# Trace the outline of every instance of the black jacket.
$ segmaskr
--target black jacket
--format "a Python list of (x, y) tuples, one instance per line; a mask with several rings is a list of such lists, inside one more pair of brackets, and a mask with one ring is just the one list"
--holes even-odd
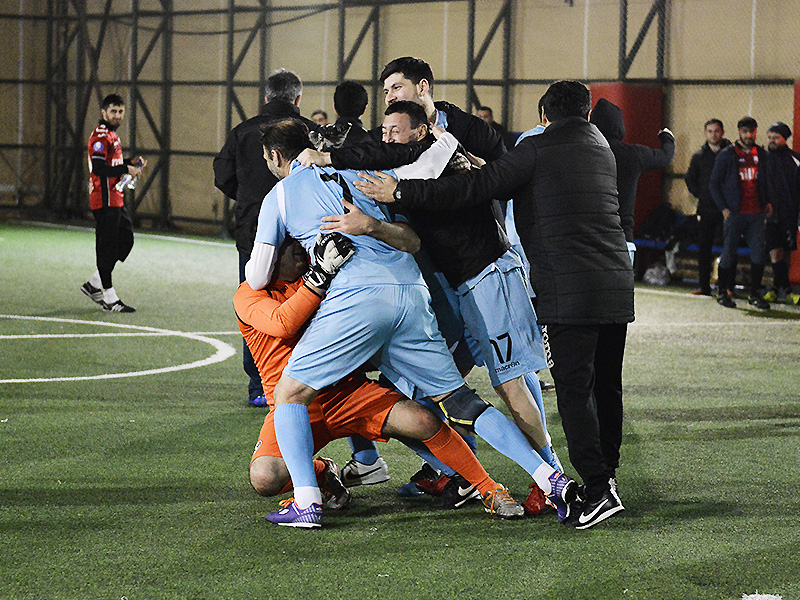
[(263, 106), (259, 115), (242, 122), (231, 131), (225, 144), (213, 161), (214, 179), (215, 186), (227, 196), (236, 201), (234, 212), (235, 219), (234, 236), (238, 250), (249, 255), (252, 251), (257, 226), (258, 216), (263, 199), (278, 181), (269, 170), (263, 156), (263, 148), (259, 140), (260, 133), (259, 126), (272, 120), (289, 117), (293, 117), (303, 121), (311, 130), (317, 127), (315, 123), (300, 116), (298, 107), (289, 102), (273, 101)]
[[(721, 212), (714, 202), (709, 186), (712, 171), (719, 151), (715, 153), (706, 142), (701, 147), (691, 158), (689, 167), (685, 176), (685, 183), (690, 193), (698, 199), (696, 214), (702, 215), (717, 214)], [(723, 137), (720, 142), (720, 151), (732, 143)]]
[[(478, 117), (465, 112), (458, 107), (446, 101), (438, 101), (434, 103), (437, 110), (443, 111), (447, 118), (447, 125), (446, 130), (452, 134), (463, 146), (467, 151), (487, 161), (495, 160), (504, 154), (506, 148), (500, 135), (493, 127)], [(373, 139), (382, 140), (382, 132), (381, 127), (376, 127), (369, 132)]]
[(360, 119), (351, 117), (339, 117), (336, 122), (336, 125), (350, 125), (350, 129), (344, 141), (344, 146), (351, 146), (371, 139), (370, 134), (365, 129)]
[[(728, 146), (720, 151), (715, 162), (709, 184), (710, 190), (715, 203), (721, 211), (728, 208), (732, 213), (738, 214), (741, 198), (741, 193), (739, 169), (739, 160), (735, 150), (736, 142)], [(758, 175), (757, 184), (760, 206), (764, 209), (769, 202), (769, 157), (767, 151), (762, 147), (757, 145), (758, 167)]]
[(400, 204), (406, 207), (432, 209), (477, 206), (496, 197), (514, 197), (517, 230), (531, 265), (531, 282), (539, 299), (537, 310), (540, 323), (582, 325), (625, 323), (633, 320), (633, 273), (618, 212), (615, 160), (608, 143), (596, 127), (580, 117), (569, 117), (551, 124), (543, 134), (524, 139), (508, 153), (479, 170), (434, 181), (407, 180), (399, 182)]
[(634, 213), (638, 181), (643, 172), (664, 168), (669, 165), (673, 158), (675, 149), (675, 139), (670, 133), (664, 132), (658, 135), (661, 145), (661, 149), (654, 149), (644, 145), (626, 143), (621, 141), (626, 135), (621, 109), (602, 97), (592, 111), (590, 119), (608, 141), (616, 161), (617, 179), (617, 186), (619, 197), (619, 213), (627, 241), (634, 241)]
[[(495, 202), (477, 206), (439, 210), (428, 210), (424, 208), (407, 209), (398, 207), (408, 219), (437, 270), (442, 272), (450, 285), (454, 288), (481, 272), (485, 267), (505, 253), (511, 246), (498, 222), (499, 208)], [(337, 168), (361, 169), (390, 168), (410, 163), (436, 140), (430, 134), (423, 142), (407, 144), (364, 143), (331, 151), (332, 165)], [(448, 166), (441, 176), (445, 177), (452, 173), (452, 167)]]
[(800, 206), (800, 160), (800, 154), (785, 146), (775, 151), (768, 151), (770, 161), (771, 189), (771, 199), (773, 214), (769, 220), (781, 224), (785, 229), (793, 231), (798, 225), (798, 214)]

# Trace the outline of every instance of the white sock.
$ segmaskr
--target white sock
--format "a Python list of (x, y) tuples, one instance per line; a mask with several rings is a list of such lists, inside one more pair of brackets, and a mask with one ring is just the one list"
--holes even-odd
[(114, 287), (103, 290), (103, 299), (106, 304), (112, 304), (118, 301), (119, 299), (116, 292)]
[(542, 463), (535, 471), (533, 475), (533, 479), (545, 495), (549, 495), (552, 491), (552, 487), (550, 482), (549, 477), (556, 472), (551, 466), (546, 463)]
[(313, 503), (321, 504), (322, 502), (320, 489), (316, 487), (303, 486), (305, 487), (295, 487), (293, 491), (295, 502), (299, 509), (306, 509)]
[(97, 269), (88, 281), (89, 281), (90, 284), (96, 288), (98, 288), (102, 289), (102, 283), (99, 272)]

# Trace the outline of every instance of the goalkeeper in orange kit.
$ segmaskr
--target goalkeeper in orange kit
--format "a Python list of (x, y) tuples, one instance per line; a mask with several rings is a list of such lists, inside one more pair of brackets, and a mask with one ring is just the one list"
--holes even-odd
[[(363, 373), (355, 372), (321, 391), (309, 408), (315, 453), (332, 440), (358, 434), (371, 440), (386, 441), (391, 437), (398, 436), (422, 441), (440, 461), (452, 467), (480, 491), (487, 512), (506, 518), (523, 516), (522, 507), (511, 498), (506, 489), (491, 478), (459, 435), (425, 407), (396, 392), (367, 379)], [(265, 394), (272, 409), (274, 405), (273, 391), (305, 326), (323, 300), (325, 290), (339, 268), (353, 255), (353, 246), (347, 238), (337, 233), (330, 233), (320, 238), (315, 249), (318, 264), (309, 267), (307, 255), (298, 242), (288, 238), (279, 251), (274, 278), (265, 289), (255, 291), (244, 281), (234, 295), (234, 305), (240, 327), (259, 369)], [(281, 455), (275, 436), (273, 411), (265, 419), (250, 464), (250, 482), (259, 494), (269, 496), (287, 492), (292, 489), (289, 473)], [(313, 462), (327, 508), (343, 508), (350, 502), (350, 493), (341, 482), (336, 464), (331, 459), (317, 458)], [(285, 508), (267, 516), (268, 520), (283, 525), (308, 528), (321, 526), (321, 509), (299, 511), (293, 502), (284, 500)]]

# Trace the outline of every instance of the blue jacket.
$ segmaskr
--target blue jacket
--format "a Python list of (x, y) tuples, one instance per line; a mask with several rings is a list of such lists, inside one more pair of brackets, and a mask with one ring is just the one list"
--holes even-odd
[[(735, 151), (736, 142), (720, 150), (714, 165), (709, 184), (710, 191), (714, 201), (720, 210), (729, 209), (731, 213), (738, 214), (741, 197), (741, 190), (739, 182), (739, 172), (738, 157)], [(757, 183), (760, 206), (763, 210), (770, 201), (769, 197), (768, 184), (769, 159), (768, 154), (764, 148), (757, 145), (758, 167), (759, 171)]]

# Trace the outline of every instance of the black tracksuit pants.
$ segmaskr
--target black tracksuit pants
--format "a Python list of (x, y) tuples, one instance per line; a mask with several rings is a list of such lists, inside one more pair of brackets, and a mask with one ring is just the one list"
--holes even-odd
[(550, 371), (555, 383), (558, 407), (568, 446), (570, 461), (586, 485), (587, 495), (590, 501), (597, 500), (606, 490), (619, 465), (623, 413), (622, 400), (622, 367), (627, 329), (627, 324), (573, 325), (557, 325), (549, 324), (547, 330), (553, 363)]
[(112, 272), (117, 262), (124, 261), (132, 249), (134, 242), (134, 238), (131, 221), (124, 207), (106, 207), (92, 211), (96, 222), (96, 262), (103, 288), (107, 289), (112, 287)]

